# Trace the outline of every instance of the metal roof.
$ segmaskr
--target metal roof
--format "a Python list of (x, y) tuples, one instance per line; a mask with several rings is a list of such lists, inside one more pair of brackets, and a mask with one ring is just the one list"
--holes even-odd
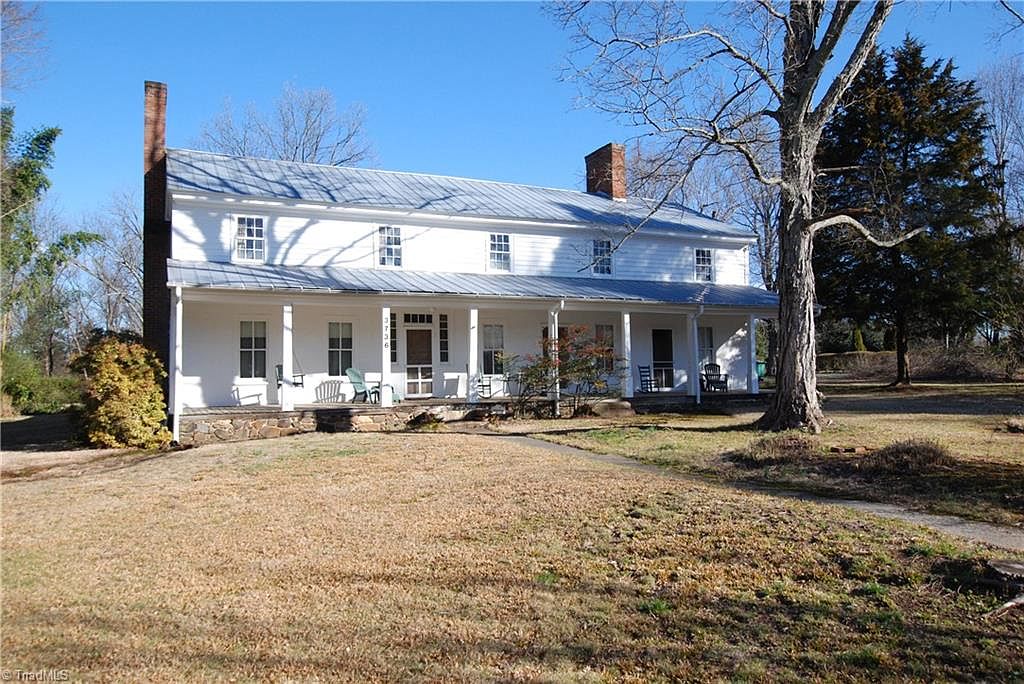
[(778, 296), (762, 289), (748, 286), (689, 282), (666, 282), (575, 277), (419, 272), (390, 269), (358, 269), (281, 266), (276, 265), (181, 261), (168, 259), (168, 286), (261, 291), (338, 292), (373, 295), (441, 295), (520, 299), (554, 299), (662, 304), (697, 304), (765, 309), (778, 307)]
[[(600, 194), (491, 181), (422, 174), (239, 157), (181, 149), (167, 149), (167, 179), (169, 190), (242, 196), (455, 215), (586, 224), (618, 229), (634, 227), (647, 219), (655, 203), (638, 197), (619, 202)], [(690, 235), (753, 238), (751, 231), (712, 218), (680, 205), (665, 204), (644, 225), (645, 229)]]

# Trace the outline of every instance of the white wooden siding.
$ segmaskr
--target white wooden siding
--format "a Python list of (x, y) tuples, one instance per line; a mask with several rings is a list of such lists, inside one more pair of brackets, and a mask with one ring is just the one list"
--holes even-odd
[[(298, 216), (260, 209), (238, 211), (237, 205), (222, 210), (212, 205), (191, 205), (178, 199), (172, 212), (172, 257), (179, 260), (227, 262), (232, 260), (237, 216), (263, 216), (265, 223), (267, 263), (294, 266), (360, 268), (377, 268), (378, 228), (385, 223), (326, 217), (321, 214)], [(575, 277), (610, 277), (590, 275), (592, 240), (609, 237), (601, 231), (569, 228), (559, 231), (537, 228), (511, 230), (486, 226), (433, 227), (393, 222), (386, 224), (401, 227), (403, 270), (475, 273), (488, 273), (489, 234), (506, 233), (511, 236), (512, 272), (523, 275), (551, 275)], [(640, 234), (626, 241), (612, 257), (612, 278), (664, 281), (689, 281), (694, 279), (694, 249), (698, 247), (714, 249), (716, 283), (747, 284), (747, 251), (742, 243), (715, 240)]]

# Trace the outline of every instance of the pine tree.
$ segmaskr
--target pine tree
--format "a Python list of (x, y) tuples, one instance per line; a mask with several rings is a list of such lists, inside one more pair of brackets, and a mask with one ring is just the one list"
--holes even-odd
[(982, 237), (995, 200), (983, 145), (987, 122), (975, 83), (957, 79), (953, 61), (926, 61), (923, 44), (908, 37), (888, 54), (878, 51), (871, 56), (824, 133), (818, 152), (819, 166), (826, 171), (818, 186), (818, 199), (827, 211), (854, 213), (877, 235), (898, 235), (921, 227), (922, 233), (894, 247), (880, 248), (864, 242), (844, 227), (820, 232), (815, 243), (816, 288), (826, 316), (849, 319), (856, 325), (878, 322), (891, 328), (897, 354), (896, 384), (911, 382), (908, 354), (910, 335), (966, 339), (977, 325), (984, 280), (992, 276), (971, 249)]

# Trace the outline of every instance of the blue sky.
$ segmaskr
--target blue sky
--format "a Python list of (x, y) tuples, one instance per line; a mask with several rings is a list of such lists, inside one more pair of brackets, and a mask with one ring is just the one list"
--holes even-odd
[[(224, 97), (268, 106), (287, 80), (301, 87), (327, 87), (341, 103), (361, 102), (367, 110), (367, 133), (376, 150), (376, 167), (511, 181), (556, 187), (581, 188), (583, 155), (607, 142), (623, 140), (636, 132), (597, 112), (574, 109), (575, 86), (557, 80), (569, 39), (535, 3), (496, 4), (252, 3), (49, 3), (42, 6), (49, 47), (45, 77), (23, 92), (4, 95), (15, 106), (18, 130), (41, 125), (61, 126), (51, 194), (56, 206), (71, 219), (103, 205), (115, 191), (134, 190), (141, 196), (142, 81), (161, 80), (169, 85), (168, 145), (186, 147), (194, 141), (203, 122), (220, 110)], [(908, 30), (925, 41), (932, 56), (953, 58), (967, 77), (1000, 53), (1019, 49), (1013, 37), (997, 43), (991, 39), (1005, 20), (993, 3), (908, 3), (899, 6), (883, 33), (883, 45), (896, 44)]]

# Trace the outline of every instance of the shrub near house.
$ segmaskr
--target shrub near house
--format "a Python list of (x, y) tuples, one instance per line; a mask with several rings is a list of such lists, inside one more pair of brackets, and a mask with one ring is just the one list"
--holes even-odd
[(150, 448), (165, 447), (171, 442), (171, 435), (164, 425), (165, 409), (160, 383), (166, 374), (153, 352), (143, 345), (139, 336), (129, 332), (109, 332), (95, 331), (83, 354), (73, 362), (72, 369), (85, 375), (85, 397), (84, 420), (86, 436), (91, 445), (102, 447), (127, 447)]

